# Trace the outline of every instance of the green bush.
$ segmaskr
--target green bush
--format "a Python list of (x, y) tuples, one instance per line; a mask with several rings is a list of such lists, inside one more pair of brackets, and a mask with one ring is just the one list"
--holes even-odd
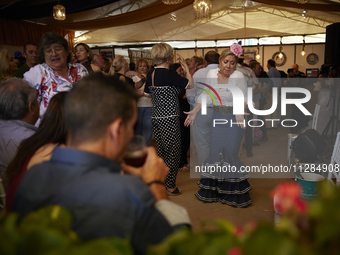
[(210, 254), (217, 255), (319, 255), (321, 254), (326, 255), (340, 254), (340, 189), (331, 183), (325, 181), (321, 183), (319, 190), (320, 197), (309, 203), (301, 199), (301, 188), (294, 182), (281, 184), (276, 190), (283, 198), (282, 203), (278, 206), (285, 212), (283, 213), (277, 227), (272, 223), (249, 223), (241, 229), (233, 226), (229, 223), (225, 221), (216, 221), (216, 230), (203, 230), (197, 233), (184, 230), (173, 234), (162, 243), (155, 246), (149, 247), (148, 255), (185, 255), (189, 254), (202, 255)]
[[(195, 232), (185, 229), (175, 232), (160, 244), (148, 247), (147, 254), (152, 255), (279, 255), (332, 255), (340, 254), (340, 189), (326, 181), (321, 183), (319, 190), (319, 198), (309, 203), (300, 199), (300, 189), (296, 183), (280, 184), (275, 192), (280, 195), (278, 207), (283, 213), (277, 227), (272, 223), (259, 223), (251, 222), (242, 227), (236, 227), (226, 221), (220, 220), (212, 221), (213, 227), (205, 228), (199, 232)], [(129, 241), (118, 238), (103, 238), (84, 242), (71, 230), (72, 218), (67, 210), (59, 206), (48, 206), (30, 214), (23, 219), (18, 226), (17, 221), (18, 217), (16, 213), (0, 215), (0, 254), (28, 254), (41, 255), (74, 254), (78, 255), (91, 254), (116, 254), (129, 255), (133, 254)]]
[(76, 254), (74, 255), (99, 254), (132, 255), (133, 252), (128, 241), (118, 238), (101, 238), (86, 242), (83, 242), (71, 228), (72, 220), (71, 214), (64, 208), (60, 206), (49, 206), (30, 213), (17, 225), (18, 216), (15, 212), (7, 215), (3, 211), (0, 217), (0, 254), (13, 255), (29, 254), (40, 255), (55, 255)]

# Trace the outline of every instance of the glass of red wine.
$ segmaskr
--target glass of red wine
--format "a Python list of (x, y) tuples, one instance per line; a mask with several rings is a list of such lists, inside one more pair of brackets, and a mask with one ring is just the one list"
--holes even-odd
[(130, 142), (127, 147), (126, 152), (124, 158), (124, 162), (128, 165), (136, 167), (140, 167), (144, 165), (147, 155), (147, 151), (145, 139), (143, 136), (139, 135), (135, 135)]

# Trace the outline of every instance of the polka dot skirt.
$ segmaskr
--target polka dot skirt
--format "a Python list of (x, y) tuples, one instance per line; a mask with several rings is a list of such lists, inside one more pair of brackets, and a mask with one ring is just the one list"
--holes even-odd
[(180, 122), (179, 117), (170, 117), (168, 118), (164, 118), (152, 119), (152, 123), (154, 135), (156, 143), (156, 147), (158, 156), (162, 158), (170, 169), (170, 171), (165, 181), (165, 186), (168, 188), (176, 188), (176, 179), (179, 166), (181, 147), (180, 126)]
[(176, 179), (179, 166), (181, 149), (181, 143), (180, 120), (179, 114), (178, 91), (175, 87), (150, 87), (150, 91), (152, 96), (153, 107), (152, 112), (152, 121), (153, 131), (156, 143), (157, 155), (162, 158), (170, 169), (170, 171), (165, 181), (165, 186), (168, 188), (176, 188)]

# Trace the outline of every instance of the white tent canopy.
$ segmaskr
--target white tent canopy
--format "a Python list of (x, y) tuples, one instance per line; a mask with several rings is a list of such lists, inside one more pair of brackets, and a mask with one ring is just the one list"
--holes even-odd
[[(306, 43), (311, 42), (324, 42), (325, 38), (326, 26), (340, 21), (340, 17), (338, 13), (326, 12), (311, 10), (307, 10), (305, 19), (302, 15), (303, 9), (299, 8), (291, 8), (262, 4), (257, 4), (251, 7), (244, 7), (239, 9), (231, 8), (235, 3), (241, 1), (229, 0), (212, 0), (213, 8), (211, 19), (208, 21), (194, 21), (194, 14), (192, 5), (183, 8), (171, 13), (145, 21), (133, 24), (88, 31), (76, 38), (76, 42), (84, 42), (93, 46), (110, 45), (120, 43), (126, 44), (131, 43), (168, 41), (177, 42), (178, 47), (195, 47), (194, 40), (198, 40), (197, 47), (204, 47), (203, 40), (208, 42), (204, 45), (215, 46), (212, 41), (217, 40), (217, 47), (232, 44), (221, 40), (231, 40), (247, 38), (261, 38), (260, 44), (271, 44), (280, 42), (280, 37), (284, 36), (283, 43), (291, 43), (302, 42), (302, 35), (306, 35)], [(326, 2), (324, 1), (309, 1), (312, 2)]]
[(0, 12), (4, 19), (13, 20), (11, 24), (15, 24), (16, 20), (22, 20), (48, 26), (65, 31), (76, 31), (76, 42), (83, 42), (95, 46), (115, 46), (119, 44), (130, 45), (142, 44), (146, 42), (153, 43), (164, 41), (170, 42), (178, 47), (196, 47), (195, 40), (198, 47), (221, 47), (228, 46), (237, 39), (240, 40), (245, 39), (243, 45), (256, 44), (260, 37), (260, 44), (276, 44), (280, 42), (280, 37), (283, 37), (282, 43), (302, 43), (302, 36), (306, 34), (306, 43), (325, 42), (326, 26), (340, 21), (340, 2), (336, 0), (259, 0), (255, 1), (245, 0), (212, 0), (212, 16), (208, 21), (194, 21), (193, 0), (184, 0), (180, 3), (175, 5), (164, 5), (161, 0), (101, 0), (91, 1), (75, 0), (62, 2), (66, 7), (66, 20), (61, 21), (55, 20), (52, 16), (52, 9), (57, 0), (28, 0), (24, 1), (18, 0), (3, 0), (0, 5)]

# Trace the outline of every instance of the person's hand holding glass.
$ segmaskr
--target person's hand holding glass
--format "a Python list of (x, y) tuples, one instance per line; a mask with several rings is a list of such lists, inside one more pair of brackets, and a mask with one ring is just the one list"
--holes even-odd
[(163, 159), (158, 156), (154, 147), (146, 147), (144, 137), (140, 136), (135, 136), (131, 141), (127, 148), (126, 153), (124, 159), (124, 163), (122, 164), (124, 173), (134, 175), (140, 176), (143, 180), (149, 187), (151, 191), (157, 200), (164, 199), (168, 199), (165, 187), (163, 182), (168, 174), (169, 170), (165, 163)]

